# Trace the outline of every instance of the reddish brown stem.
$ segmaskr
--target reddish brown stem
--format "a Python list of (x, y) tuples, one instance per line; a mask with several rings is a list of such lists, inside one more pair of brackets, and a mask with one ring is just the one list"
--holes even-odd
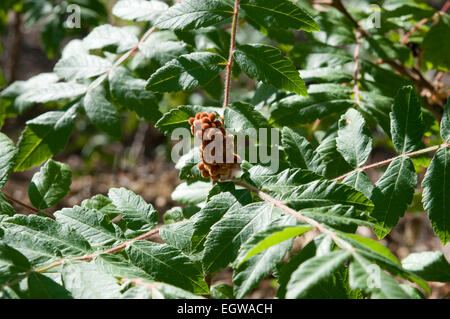
[(120, 251), (124, 249), (129, 245), (137, 241), (145, 240), (159, 233), (159, 229), (154, 229), (144, 234), (125, 242), (120, 245), (105, 251), (92, 254), (73, 258), (67, 259), (62, 259), (49, 265), (39, 269), (36, 271), (42, 273), (48, 271), (48, 270), (61, 265), (65, 261), (71, 260), (76, 261), (88, 261), (92, 260), (98, 256), (102, 254), (112, 254)]
[(7, 200), (11, 203), (13, 203), (22, 207), (26, 209), (29, 213), (34, 214), (41, 212), (43, 213), (50, 218), (54, 219), (54, 217), (52, 214), (45, 211), (41, 211), (18, 200), (14, 198), (10, 195), (2, 191), (3, 194)]
[(233, 57), (233, 53), (235, 48), (236, 42), (236, 35), (238, 22), (239, 8), (240, 2), (239, 0), (235, 0), (235, 5), (233, 14), (233, 18), (231, 34), (229, 57), (226, 69), (225, 81), (224, 102), (223, 106), (226, 107), (229, 105), (229, 98), (231, 82)]
[(354, 19), (352, 15), (350, 14), (342, 3), (341, 0), (333, 0), (332, 2), (332, 6), (339, 10), (339, 11), (343, 14), (353, 23), (357, 30), (359, 30), (364, 37), (369, 38), (371, 35), (360, 25), (358, 21)]
[(353, 88), (354, 98), (356, 106), (359, 106), (360, 102), (359, 93), (359, 85), (358, 83), (360, 70), (359, 72), (360, 64), (360, 59), (359, 59), (361, 43), (361, 33), (359, 29), (355, 29), (355, 35), (356, 41), (354, 53), (354, 69), (353, 76), (354, 84)]
[(17, 70), (18, 69), (21, 52), (22, 32), (21, 33), (22, 18), (21, 14), (17, 11), (14, 15), (14, 20), (13, 31), (11, 41), (11, 49), (9, 61), (8, 83), (12, 83), (16, 80)]
[(315, 228), (322, 233), (330, 236), (335, 242), (339, 247), (353, 252), (353, 248), (337, 236), (337, 234), (324, 226), (324, 225), (311, 218), (305, 216), (284, 204), (280, 201), (272, 197), (266, 193), (257, 188), (242, 181), (237, 181), (237, 179), (234, 183), (245, 188), (246, 188), (255, 194), (263, 200), (270, 203), (284, 212), (295, 217), (298, 220), (305, 223), (310, 225)]
[(347, 173), (341, 176), (334, 179), (336, 181), (341, 181), (347, 177), (352, 173), (355, 171), (365, 171), (374, 168), (381, 167), (387, 165), (388, 165), (396, 159), (402, 157), (413, 157), (418, 155), (436, 151), (441, 147), (448, 147), (449, 145), (445, 143), (445, 144), (440, 145), (431, 147), (413, 152), (405, 154), (402, 154), (398, 156), (379, 162), (358, 168), (355, 170)]
[(436, 18), (439, 14), (444, 13), (450, 8), (450, 1), (447, 1), (441, 9), (441, 10), (437, 12), (430, 18), (425, 18), (421, 20), (415, 25), (410, 29), (410, 31), (406, 33), (404, 37), (402, 38), (401, 42), (402, 46), (407, 44), (409, 39), (413, 33), (414, 33), (421, 28), (420, 27), (427, 23), (429, 21)]
[(88, 88), (88, 92), (93, 90), (101, 84), (108, 76), (111, 72), (112, 72), (131, 56), (136, 52), (139, 50), (139, 46), (148, 39), (148, 38), (151, 34), (157, 30), (154, 26), (145, 33), (137, 44), (132, 48), (121, 56), (112, 66), (108, 71), (100, 76), (94, 81), (90, 84)]

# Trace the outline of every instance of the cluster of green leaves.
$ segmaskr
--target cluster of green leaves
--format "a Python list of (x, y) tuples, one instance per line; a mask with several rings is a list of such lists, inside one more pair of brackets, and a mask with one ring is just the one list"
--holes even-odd
[[(388, 1), (379, 28), (368, 29), (362, 40), (360, 54), (354, 59), (355, 25), (341, 10), (331, 7), (319, 12), (302, 1), (241, 0), (239, 10), (240, 22), (232, 69), (233, 78), (246, 82), (246, 86), (230, 96), (236, 101), (224, 109), (220, 108), (222, 95), (221, 71), (227, 67), (231, 38), (226, 30), (234, 16), (233, 0), (183, 0), (170, 7), (160, 1), (120, 0), (112, 10), (117, 17), (153, 26), (138, 39), (139, 30), (132, 25), (121, 27), (102, 24), (83, 39), (69, 42), (53, 72), (16, 82), (2, 92), (4, 117), (21, 113), (39, 102), (56, 108), (29, 121), (16, 146), (4, 135), (0, 134), (0, 188), (4, 185), (12, 171), (23, 171), (47, 162), (33, 178), (29, 188), (30, 201), (39, 211), (55, 205), (70, 189), (71, 174), (67, 166), (50, 159), (65, 148), (77, 118), (84, 116), (111, 137), (120, 139), (122, 116), (131, 110), (169, 136), (178, 127), (189, 127), (188, 119), (201, 111), (215, 112), (223, 116), (226, 128), (237, 134), (248, 134), (261, 128), (278, 129), (282, 141), (275, 146), (280, 153), (279, 170), (273, 171), (268, 163), (243, 161), (239, 184), (228, 182), (212, 184), (201, 177), (196, 164), (200, 161), (194, 148), (175, 164), (183, 181), (174, 191), (171, 198), (183, 205), (163, 213), (165, 224), (157, 230), (158, 213), (139, 196), (125, 189), (111, 189), (107, 196), (98, 195), (72, 208), (65, 208), (55, 213), (55, 220), (42, 216), (21, 216), (0, 194), (0, 280), (2, 297), (141, 298), (188, 298), (208, 294), (215, 298), (241, 298), (247, 296), (265, 278), (275, 278), (278, 298), (421, 298), (430, 291), (426, 281), (449, 281), (450, 265), (439, 251), (412, 254), (401, 262), (380, 242), (354, 234), (359, 226), (370, 227), (380, 239), (386, 236), (409, 208), (418, 182), (416, 170), (429, 166), (423, 184), (423, 202), (436, 233), (444, 244), (449, 241), (449, 179), (450, 101), (446, 104), (440, 127), (417, 94), (410, 79), (397, 75), (390, 67), (373, 63), (379, 59), (398, 61), (407, 68), (413, 65), (413, 52), (398, 43), (400, 30), (409, 30), (416, 21), (434, 15), (434, 10), (412, 1)], [(385, 144), (398, 154), (374, 185), (363, 169), (373, 149), (380, 141), (379, 134), (383, 136)], [(419, 30), (413, 39), (423, 47), (424, 67), (445, 70), (447, 61), (432, 54), (436, 29), (446, 23), (447, 15), (443, 14), (430, 30)], [(233, 270), (233, 286), (221, 284), (209, 287), (203, 278), (229, 267)], [(293, 240), (314, 228), (322, 232), (298, 252), (293, 250)], [(348, 8), (348, 12), (362, 22), (373, 14), (365, 4)], [(167, 98), (184, 91), (188, 105), (167, 105)], [(437, 151), (431, 162), (424, 157), (410, 159), (411, 153), (423, 153), (426, 145)], [(144, 240), (157, 232), (165, 244), (158, 244)], [(306, 31), (308, 42), (295, 42), (300, 30)], [(418, 288), (397, 282), (392, 276), (414, 283)], [(247, 147), (266, 147), (253, 138)], [(312, 131), (309, 124), (321, 120), (318, 130)], [(253, 193), (256, 189), (263, 190), (266, 201)], [(293, 210), (305, 218), (299, 220), (288, 213)], [(248, 90), (250, 79), (255, 79), (256, 88)], [(359, 76), (354, 77), (355, 62)]]
[[(0, 31), (6, 25), (9, 11), (14, 11), (24, 17), (24, 26), (28, 29), (39, 24), (42, 24), (41, 40), (48, 57), (53, 58), (58, 54), (60, 45), (65, 37), (82, 34), (87, 31), (89, 26), (101, 24), (105, 22), (107, 17), (107, 11), (103, 2), (99, 0), (71, 0), (54, 2), (49, 0), (41, 0), (37, 1), (33, 0), (4, 0), (0, 6)], [(71, 22), (80, 24), (72, 26)]]

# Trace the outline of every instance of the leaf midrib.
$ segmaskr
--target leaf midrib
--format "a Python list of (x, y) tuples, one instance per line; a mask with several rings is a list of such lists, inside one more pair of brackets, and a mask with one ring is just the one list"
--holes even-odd
[[(267, 11), (277, 13), (283, 16), (285, 16), (289, 18), (291, 18), (307, 25), (311, 27), (312, 29), (317, 30), (317, 29), (316, 25), (310, 23), (302, 20), (295, 16), (292, 16), (283, 12), (275, 10), (277, 9), (271, 9), (271, 8), (254, 5), (248, 3), (244, 3), (240, 5), (243, 7), (247, 6), (248, 7), (253, 7), (259, 9), (257, 8)], [(297, 14), (300, 10), (301, 13), (300, 9), (295, 11)]]

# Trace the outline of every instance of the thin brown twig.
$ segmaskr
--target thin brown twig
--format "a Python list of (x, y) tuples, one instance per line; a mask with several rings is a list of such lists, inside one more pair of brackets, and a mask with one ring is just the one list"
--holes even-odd
[(353, 88), (354, 98), (356, 106), (360, 106), (359, 89), (359, 84), (358, 84), (360, 73), (360, 57), (359, 59), (362, 36), (361, 33), (360, 29), (356, 29), (355, 32), (355, 38), (356, 40), (354, 54), (354, 68), (353, 77), (354, 83)]
[(372, 36), (359, 24), (359, 23), (347, 10), (340, 0), (333, 0), (332, 2), (332, 6), (339, 10), (342, 13), (348, 18), (361, 33), (364, 37), (368, 38)]
[(433, 14), (433, 16), (429, 18), (425, 18), (421, 20), (410, 29), (404, 36), (401, 40), (401, 42), (402, 46), (407, 44), (409, 39), (412, 35), (414, 33), (418, 30), (425, 24), (429, 21), (434, 19), (438, 17), (441, 13), (445, 13), (450, 7), (450, 1), (447, 1), (444, 5), (440, 10)]
[(313, 124), (311, 129), (311, 133), (308, 136), (308, 141), (312, 141), (311, 140), (314, 134), (317, 130), (319, 127), (321, 123), (321, 119), (317, 118)]
[[(431, 91), (431, 92), (435, 92), (435, 90), (431, 83), (425, 79), (421, 72), (414, 68), (409, 71), (406, 67), (396, 61), (379, 60), (388, 64), (401, 74), (409, 78), (413, 81), (415, 86), (419, 88), (425, 88)], [(340, 0), (332, 0), (332, 6), (339, 10), (342, 13), (351, 21), (364, 38), (368, 38), (372, 36), (367, 32), (353, 17), (347, 10)], [(440, 121), (442, 117), (441, 111), (436, 109), (433, 105), (428, 105), (428, 109), (432, 112), (435, 118)], [(440, 10), (447, 10), (448, 8), (447, 4)], [(450, 3), (450, 1), (447, 2)]]
[(138, 50), (140, 45), (147, 40), (147, 39), (156, 29), (157, 28), (153, 27), (146, 32), (135, 46), (125, 53), (114, 63), (110, 69), (103, 74), (90, 84), (87, 91), (89, 92), (93, 90), (101, 84), (109, 75), (112, 72), (131, 56)]
[(288, 214), (294, 216), (298, 220), (305, 223), (310, 225), (315, 228), (322, 233), (330, 236), (335, 242), (338, 246), (349, 251), (353, 252), (353, 248), (344, 241), (338, 237), (336, 233), (327, 228), (321, 223), (320, 223), (315, 220), (305, 216), (293, 209), (284, 204), (280, 201), (274, 198), (261, 190), (240, 180), (236, 180), (234, 183), (245, 188), (249, 190), (265, 201), (272, 203), (276, 207)]
[(3, 194), (7, 200), (11, 203), (13, 203), (22, 207), (30, 213), (32, 214), (36, 214), (41, 212), (50, 218), (54, 219), (55, 217), (50, 213), (45, 211), (41, 211), (31, 206), (26, 204), (21, 201), (16, 199), (10, 195), (2, 191)]
[(125, 242), (120, 245), (116, 246), (105, 251), (91, 254), (74, 258), (62, 259), (35, 271), (42, 273), (47, 271), (55, 267), (62, 265), (66, 261), (88, 261), (92, 260), (98, 256), (102, 254), (112, 254), (120, 251), (124, 249), (129, 245), (137, 241), (145, 240), (159, 233), (159, 229), (154, 229), (150, 231), (137, 237)]
[(9, 60), (9, 69), (8, 76), (7, 80), (8, 84), (13, 82), (16, 80), (17, 72), (18, 67), (21, 54), (22, 34), (21, 30), (22, 20), (22, 16), (20, 12), (15, 12), (14, 17), (14, 22), (12, 35), (11, 42), (11, 54)]
[(237, 25), (239, 12), (240, 0), (235, 0), (235, 5), (233, 15), (230, 46), (229, 57), (226, 69), (225, 82), (224, 100), (223, 107), (227, 107), (229, 104), (229, 98), (231, 82), (233, 57), (233, 53), (235, 48), (236, 42)]
[(449, 144), (445, 143), (444, 144), (435, 146), (409, 153), (400, 155), (386, 160), (365, 166), (358, 168), (357, 169), (347, 173), (334, 179), (336, 181), (341, 181), (347, 177), (351, 174), (356, 171), (365, 171), (370, 169), (384, 166), (388, 165), (395, 160), (402, 157), (412, 157), (423, 154), (431, 152), (436, 151), (442, 147), (449, 147)]

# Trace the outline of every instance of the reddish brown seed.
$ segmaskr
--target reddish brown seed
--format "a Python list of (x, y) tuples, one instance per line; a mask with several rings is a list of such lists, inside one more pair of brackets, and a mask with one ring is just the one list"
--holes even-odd
[(192, 125), (195, 119), (194, 117), (190, 117), (189, 120), (189, 124)]
[(202, 112), (200, 116), (201, 117), (199, 118), (208, 117), (208, 113), (204, 112)]
[(212, 122), (213, 121), (215, 120), (216, 116), (216, 114), (212, 112), (209, 114), (209, 117)]
[(222, 122), (218, 120), (215, 120), (214, 123), (217, 127), (222, 127)]
[(198, 167), (200, 170), (204, 170), (205, 168), (205, 164), (202, 162), (201, 161), (198, 165)]
[(195, 119), (200, 119), (201, 113), (197, 113), (195, 116)]
[(209, 128), (209, 124), (207, 123), (203, 123), (202, 126), (202, 130), (204, 131)]
[(202, 123), (209, 123), (207, 124), (211, 123), (211, 119), (210, 121), (209, 117), (203, 117), (202, 119)]

